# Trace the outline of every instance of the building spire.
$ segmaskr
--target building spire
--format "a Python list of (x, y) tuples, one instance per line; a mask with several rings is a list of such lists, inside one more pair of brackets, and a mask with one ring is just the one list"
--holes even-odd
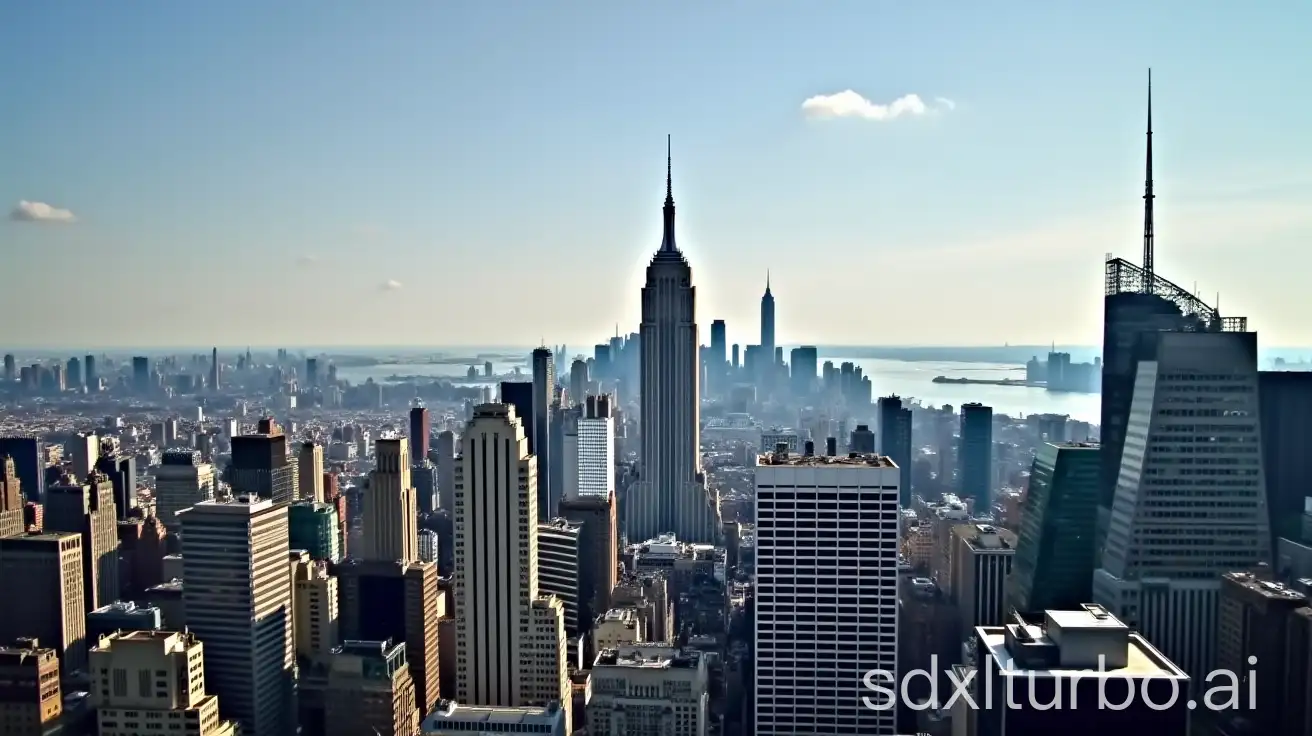
[(767, 282), (765, 292), (765, 296), (772, 296), (771, 292), (770, 281), (770, 271), (771, 270), (767, 269)]
[(671, 137), (667, 134), (667, 191), (663, 209), (663, 236), (660, 251), (665, 252), (679, 252), (675, 240), (675, 207), (672, 192), (672, 154)]
[(1145, 191), (1144, 198), (1143, 268), (1145, 275), (1145, 290), (1149, 293), (1153, 293), (1155, 284), (1154, 263), (1154, 210), (1152, 141), (1151, 68), (1148, 72), (1148, 95), (1147, 114)]

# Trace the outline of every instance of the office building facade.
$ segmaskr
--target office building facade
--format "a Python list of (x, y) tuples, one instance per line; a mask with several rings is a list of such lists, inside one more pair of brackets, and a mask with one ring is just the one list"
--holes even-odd
[(959, 479), (962, 497), (974, 500), (975, 513), (985, 513), (991, 508), (993, 480), (992, 408), (978, 403), (965, 403), (960, 409)]
[(762, 736), (794, 736), (801, 733), (852, 734), (892, 734), (893, 711), (865, 708), (861, 697), (870, 695), (861, 680), (871, 669), (896, 673), (898, 544), (900, 470), (887, 458), (875, 455), (821, 457), (774, 453), (759, 456), (756, 468), (757, 587), (755, 625), (755, 667), (756, 733)]
[(408, 440), (402, 436), (377, 439), (375, 446), (376, 469), (371, 473), (369, 486), (364, 495), (364, 547), (360, 556), (363, 560), (384, 562), (399, 561), (408, 563), (419, 561), (417, 531), (417, 506), (414, 489), (410, 477), (410, 457)]
[(1009, 583), (1009, 607), (1023, 613), (1037, 613), (1048, 609), (1074, 610), (1092, 598), (1091, 584), (1095, 567), (1095, 531), (1099, 495), (1100, 449), (1096, 443), (1046, 443), (1037, 450), (1024, 500), (1013, 569)]

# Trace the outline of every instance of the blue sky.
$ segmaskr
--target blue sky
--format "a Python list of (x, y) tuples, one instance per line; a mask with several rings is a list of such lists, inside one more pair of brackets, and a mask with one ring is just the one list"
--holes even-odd
[[(672, 133), (680, 241), (694, 268), (700, 322), (725, 318), (733, 341), (753, 341), (765, 271), (772, 270), (782, 342), (887, 344), (1096, 343), (1100, 335), (1103, 254), (1140, 258), (1146, 68), (1154, 67), (1159, 272), (1250, 318), (1266, 345), (1312, 345), (1305, 274), (1312, 272), (1312, 102), (1304, 92), (1312, 70), (1312, 6), (1305, 2), (783, 2), (274, 1), (140, 2), (12, 2), (0, 11), (0, 207), (39, 203), (71, 212), (74, 222), (33, 222), (50, 214), (27, 205), (28, 221), (0, 221), (7, 278), (0, 290), (1, 343), (74, 345), (261, 344), (585, 344), (637, 322), (642, 269), (659, 242), (665, 136)], [(848, 90), (880, 106), (914, 93), (926, 105), (923, 114), (817, 119), (801, 109), (805, 99)]]

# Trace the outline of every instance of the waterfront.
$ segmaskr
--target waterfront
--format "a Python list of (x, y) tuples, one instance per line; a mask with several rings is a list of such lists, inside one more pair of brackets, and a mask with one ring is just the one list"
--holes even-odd
[[(955, 407), (968, 402), (979, 402), (993, 407), (995, 413), (1017, 416), (1038, 413), (1066, 414), (1077, 420), (1095, 423), (1099, 422), (1100, 398), (1098, 394), (1051, 392), (1041, 388), (979, 384), (934, 384), (933, 378), (940, 375), (990, 380), (1023, 377), (1021, 366), (1008, 364), (953, 362), (915, 362), (881, 359), (854, 359), (824, 356), (822, 360), (831, 360), (836, 366), (848, 360), (859, 366), (871, 378), (873, 395), (877, 397), (895, 394), (907, 399), (914, 399), (927, 406), (950, 404)], [(435, 378), (463, 378), (469, 366), (461, 364), (408, 363), (339, 367), (338, 378), (360, 384), (369, 378), (381, 383), (392, 376), (423, 376)], [(498, 375), (511, 372), (518, 366), (527, 375), (527, 360), (512, 362), (494, 362), (493, 369)]]

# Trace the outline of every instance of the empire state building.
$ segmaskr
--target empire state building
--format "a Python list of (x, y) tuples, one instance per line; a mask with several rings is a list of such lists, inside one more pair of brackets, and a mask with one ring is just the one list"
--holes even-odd
[(667, 192), (663, 210), (663, 234), (660, 247), (649, 263), (642, 293), (642, 319), (640, 331), (640, 407), (641, 461), (639, 481), (632, 489), (626, 507), (626, 532), (630, 542), (640, 542), (673, 531), (682, 542), (713, 542), (714, 533), (713, 514), (706, 491), (701, 465), (699, 415), (700, 406), (698, 330), (695, 315), (695, 293), (690, 266), (675, 242), (675, 208), (672, 193), (672, 162), (667, 152)]

